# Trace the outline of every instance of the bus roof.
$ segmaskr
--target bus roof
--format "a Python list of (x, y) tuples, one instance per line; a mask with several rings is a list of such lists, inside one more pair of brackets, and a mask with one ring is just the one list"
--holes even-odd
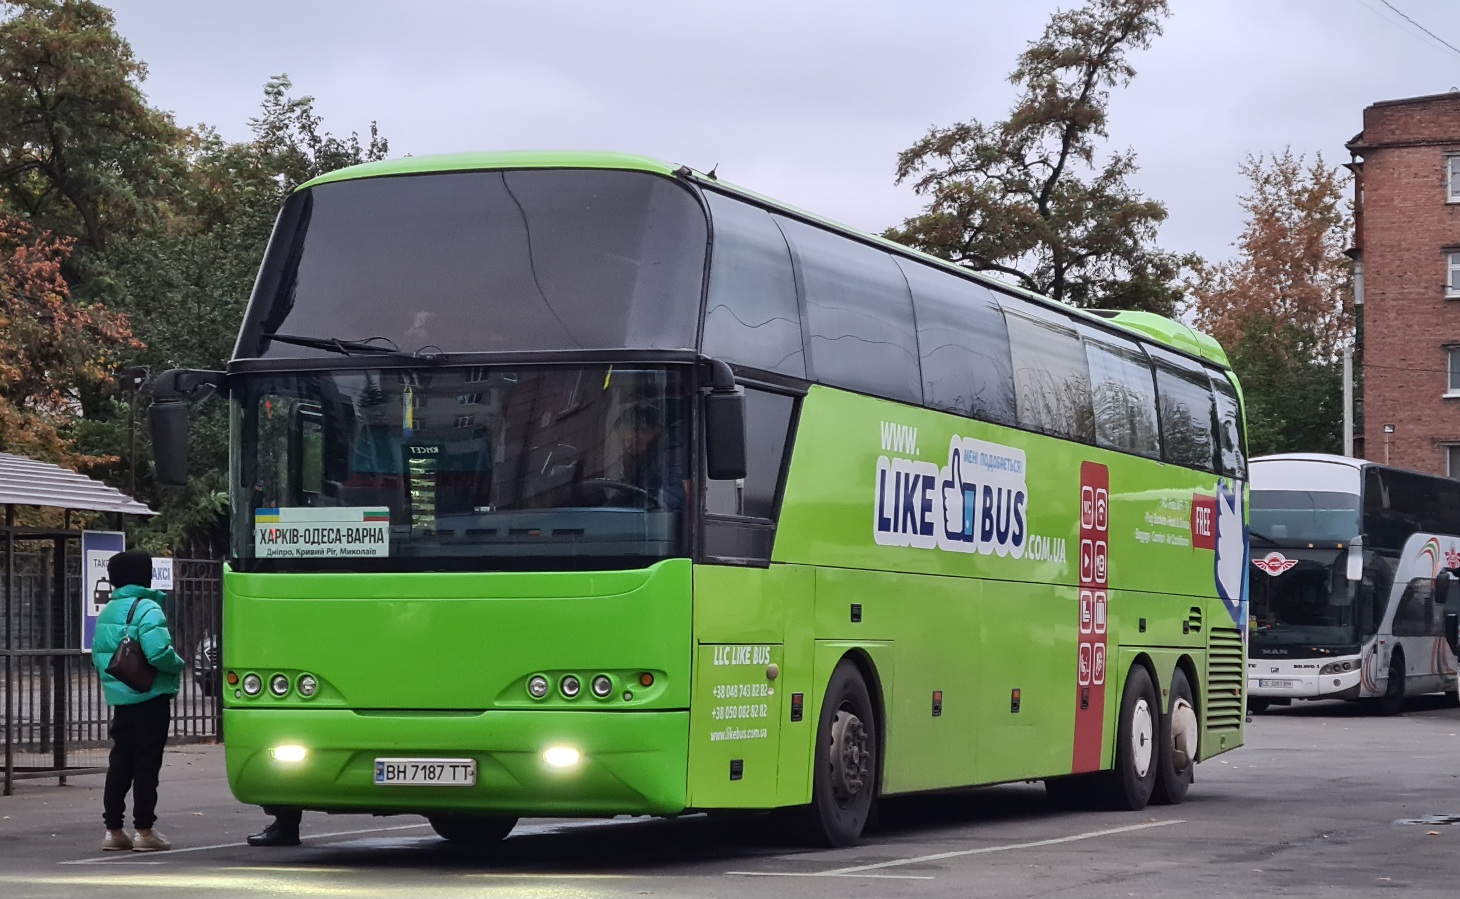
[(1143, 311), (1091, 311), (1065, 304), (1040, 294), (875, 235), (868, 234), (718, 179), (715, 175), (641, 155), (601, 151), (531, 150), (440, 154), (371, 162), (327, 172), (298, 186), (299, 191), (327, 183), (367, 178), (458, 171), (545, 168), (613, 169), (645, 172), (685, 179), (827, 227), (860, 240), (875, 243), (900, 254), (913, 256), (1000, 290), (1083, 317), (1092, 324), (1115, 325), (1120, 329), (1138, 334), (1163, 345), (1230, 370), (1229, 358), (1215, 339), (1176, 320)]

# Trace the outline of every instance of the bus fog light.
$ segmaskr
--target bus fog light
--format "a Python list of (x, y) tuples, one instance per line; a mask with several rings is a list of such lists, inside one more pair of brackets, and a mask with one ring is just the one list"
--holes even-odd
[(298, 692), (305, 697), (312, 697), (317, 692), (318, 684), (316, 678), (308, 674), (300, 676), (297, 685)]
[(290, 684), (288, 678), (282, 674), (275, 674), (270, 681), (270, 687), (271, 691), (274, 695), (282, 697), (288, 692)]
[(560, 691), (564, 697), (571, 699), (576, 697), (581, 692), (581, 682), (575, 675), (566, 675), (561, 680), (559, 686)]
[(262, 689), (262, 679), (256, 674), (249, 673), (243, 678), (242, 685), (243, 692), (250, 696), (258, 695)]
[(593, 680), (591, 684), (591, 688), (594, 695), (599, 698), (607, 698), (613, 690), (613, 685), (611, 679), (605, 675), (598, 675)]
[(307, 756), (307, 751), (305, 747), (295, 744), (285, 744), (274, 747), (270, 752), (276, 761), (292, 763), (302, 762)]
[(545, 676), (539, 675), (534, 675), (529, 680), (527, 684), (527, 691), (532, 698), (541, 699), (545, 697), (549, 690), (549, 681)]
[(551, 766), (561, 768), (573, 767), (580, 763), (581, 752), (576, 748), (564, 746), (554, 746), (548, 748), (543, 755), (544, 761)]

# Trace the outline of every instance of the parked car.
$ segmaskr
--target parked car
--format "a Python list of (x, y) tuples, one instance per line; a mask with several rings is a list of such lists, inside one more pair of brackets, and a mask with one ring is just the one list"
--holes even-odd
[(215, 696), (221, 693), (222, 679), (220, 649), (217, 635), (210, 634), (202, 638), (198, 643), (193, 655), (192, 664), (194, 681), (205, 696)]

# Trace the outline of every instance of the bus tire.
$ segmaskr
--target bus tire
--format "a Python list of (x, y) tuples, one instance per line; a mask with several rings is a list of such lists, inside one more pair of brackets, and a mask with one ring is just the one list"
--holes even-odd
[(1157, 761), (1157, 774), (1151, 798), (1152, 804), (1173, 805), (1181, 804), (1194, 778), (1194, 768), (1199, 751), (1199, 723), (1195, 710), (1193, 694), (1185, 672), (1178, 667), (1173, 675), (1169, 692), (1170, 712), (1162, 717), (1161, 737)]
[(1159, 753), (1157, 746), (1161, 726), (1158, 699), (1149, 674), (1143, 666), (1135, 664), (1127, 675), (1123, 692), (1118, 725), (1114, 769), (1105, 774), (1105, 804), (1109, 809), (1136, 811), (1143, 809), (1149, 802), (1156, 783)]
[(433, 814), (427, 816), (430, 825), (437, 835), (450, 843), (479, 847), (486, 847), (501, 842), (515, 826), (518, 819), (512, 816), (452, 814)]
[(1402, 708), (1405, 691), (1405, 669), (1403, 650), (1397, 649), (1391, 655), (1388, 678), (1384, 695), (1377, 700), (1374, 707), (1380, 716), (1393, 716), (1399, 714)]
[(814, 762), (811, 804), (794, 810), (790, 822), (793, 837), (799, 842), (814, 846), (835, 848), (856, 845), (871, 813), (879, 768), (879, 733), (875, 710), (865, 682), (857, 666), (844, 658), (833, 671), (819, 717)]

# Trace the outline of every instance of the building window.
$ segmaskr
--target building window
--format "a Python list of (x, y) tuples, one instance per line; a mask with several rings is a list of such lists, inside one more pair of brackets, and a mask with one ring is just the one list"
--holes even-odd
[(1460, 346), (1450, 346), (1445, 348), (1447, 353), (1447, 371), (1448, 375), (1446, 396), (1460, 396)]
[(1446, 454), (1447, 470), (1448, 477), (1455, 479), (1460, 479), (1460, 444), (1445, 444), (1444, 449)]
[(1460, 251), (1446, 251), (1447, 264), (1446, 297), (1451, 298), (1460, 298)]
[(453, 428), (468, 428), (473, 426), (474, 422), (474, 416), (470, 415), (456, 416), (453, 423)]
[(481, 403), (482, 397), (482, 393), (471, 393), (469, 394), (461, 394), (457, 395), (457, 401), (458, 405), (476, 405)]
[(1447, 201), (1453, 203), (1460, 203), (1460, 155), (1451, 155), (1446, 157), (1447, 169)]

